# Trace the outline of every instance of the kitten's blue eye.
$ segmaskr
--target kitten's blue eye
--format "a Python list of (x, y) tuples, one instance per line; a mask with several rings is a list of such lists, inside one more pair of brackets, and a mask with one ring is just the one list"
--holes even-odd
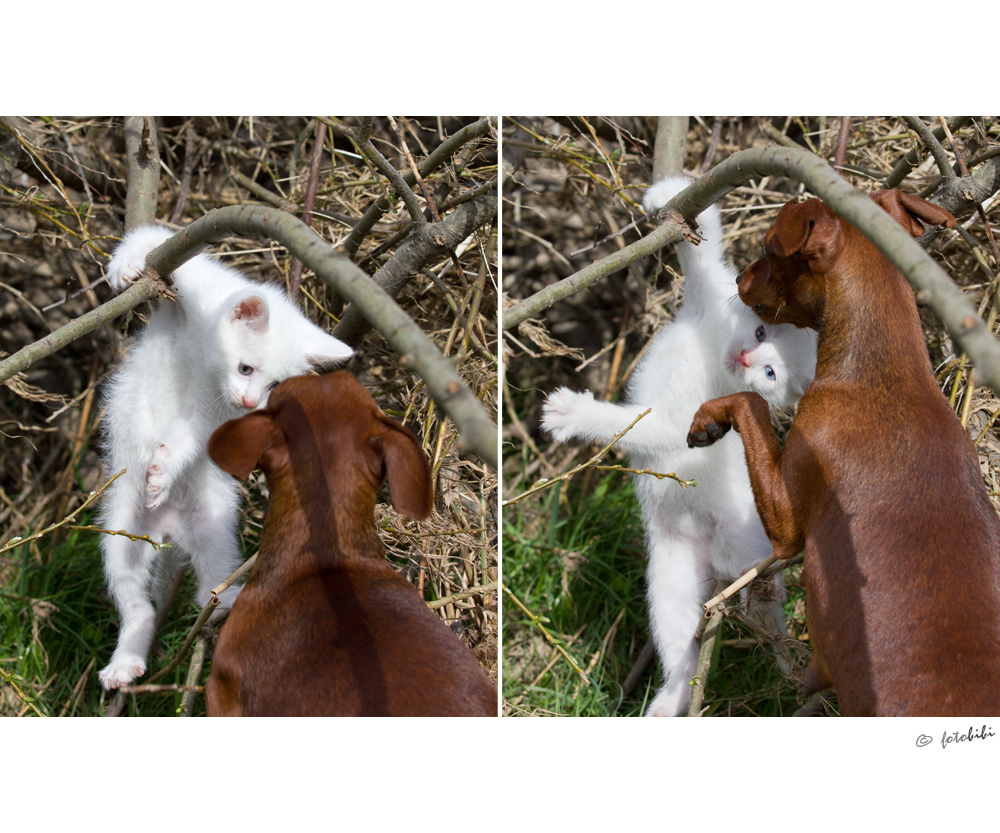
[(765, 338), (766, 332), (764, 327), (760, 325), (755, 332), (755, 335), (758, 342), (763, 342)]
[(245, 363), (241, 363), (239, 367), (239, 371), (241, 375), (247, 376), (251, 375), (253, 371), (253, 367)]
[(279, 383), (278, 381), (273, 381), (268, 387), (268, 391), (272, 391), (277, 387)]
[(766, 366), (764, 367), (766, 377), (771, 381), (775, 381), (776, 375), (774, 371), (771, 366)]

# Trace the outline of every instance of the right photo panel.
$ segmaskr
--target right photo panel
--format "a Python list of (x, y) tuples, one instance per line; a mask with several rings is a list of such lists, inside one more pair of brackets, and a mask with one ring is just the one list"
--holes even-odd
[(994, 117), (596, 117), (511, 116), (502, 118), (502, 655), (502, 700), (504, 716), (1000, 716), (1000, 436), (994, 423), (1000, 411), (1000, 347), (995, 338), (1000, 250), (994, 237), (1000, 154)]

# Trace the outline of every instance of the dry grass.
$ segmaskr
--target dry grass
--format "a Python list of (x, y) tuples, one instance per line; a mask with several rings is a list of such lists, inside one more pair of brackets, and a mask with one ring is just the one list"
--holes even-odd
[[(124, 149), (121, 122), (86, 119), (12, 121), (24, 140), (0, 127), (0, 345), (10, 355), (113, 296), (101, 278), (106, 257), (121, 235), (125, 195)], [(498, 674), (496, 476), (477, 456), (464, 453), (454, 425), (432, 401), (420, 379), (400, 365), (397, 354), (377, 332), (366, 337), (350, 367), (386, 412), (410, 426), (421, 438), (437, 477), (436, 513), (425, 523), (415, 523), (380, 505), (376, 521), (391, 560), (430, 600), (445, 600), (435, 611), (468, 643), (496, 682)], [(0, 391), (0, 545), (64, 518), (99, 484), (100, 385), (119, 354), (122, 322), (109, 322), (11, 380)], [(281, 203), (302, 215), (315, 131), (307, 118), (160, 119), (158, 123), (163, 169), (160, 177), (158, 221), (182, 209), (174, 227), (182, 227), (215, 207), (256, 202)], [(50, 713), (59, 712), (46, 692), (59, 691), (60, 702), (82, 680), (75, 714), (102, 710), (95, 669), (83, 672), (95, 655), (98, 669), (107, 661), (117, 626), (99, 580), (91, 581), (86, 592), (101, 596), (95, 639), (78, 639), (82, 624), (38, 608), (71, 533), (61, 530), (0, 555), (0, 575), (7, 626), (0, 625), (0, 668), (25, 676), (20, 685)], [(496, 256), (487, 226), (479, 228), (459, 254), (460, 270), (446, 253), (412, 278), (397, 301), (457, 366), (463, 380), (496, 413)], [(341, 245), (366, 208), (391, 192), (384, 179), (367, 166), (347, 139), (327, 134), (312, 226), (331, 246)], [(425, 181), (447, 217), (450, 200), (497, 180), (496, 133), (466, 144)], [(285, 249), (253, 240), (230, 239), (215, 249), (230, 253), (224, 261), (254, 278), (288, 283), (294, 264)], [(370, 275), (399, 249), (410, 219), (406, 209), (398, 199), (365, 238), (355, 260)], [(472, 119), (401, 119), (409, 150), (418, 161)], [(305, 271), (300, 305), (311, 319), (331, 330), (340, 307), (327, 286)], [(74, 638), (100, 648), (78, 647), (59, 667), (45, 663), (29, 671), (23, 656), (46, 651), (51, 640)], [(409, 170), (395, 133), (385, 120), (375, 119), (373, 142), (397, 169)], [(253, 487), (244, 511), (243, 537), (248, 555), (255, 550), (265, 504)], [(486, 349), (476, 349), (432, 276), (447, 288), (465, 318), (478, 303), (470, 331)], [(97, 577), (101, 573), (93, 534), (80, 534), (74, 547), (87, 549)], [(22, 712), (23, 704), (8, 704), (10, 689), (5, 689), (0, 713)], [(129, 326), (143, 326), (140, 307)]]

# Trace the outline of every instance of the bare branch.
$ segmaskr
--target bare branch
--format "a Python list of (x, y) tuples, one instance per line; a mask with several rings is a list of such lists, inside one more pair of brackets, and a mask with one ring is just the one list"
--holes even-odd
[(135, 227), (155, 221), (157, 210), (157, 196), (160, 172), (160, 161), (155, 124), (153, 117), (127, 117), (125, 121), (124, 131), (126, 146), (127, 169), (128, 167), (125, 228), (127, 232)]
[[(433, 260), (441, 257), (464, 240), (476, 229), (492, 221), (497, 216), (498, 204), (497, 195), (493, 193), (484, 195), (462, 205), (441, 222), (432, 224), (423, 223), (420, 227), (414, 229), (406, 240), (372, 278), (375, 284), (382, 288), (390, 297), (396, 297), (415, 273)], [(360, 342), (368, 328), (363, 314), (352, 304), (345, 311), (340, 323), (334, 331), (334, 335), (354, 347)]]
[(657, 129), (654, 150), (653, 175), (653, 182), (657, 182), (668, 176), (678, 175), (682, 173), (685, 156), (688, 127), (688, 116), (658, 116), (657, 121)]
[[(938, 139), (924, 123), (916, 116), (902, 116), (903, 121), (918, 134), (924, 146), (932, 155), (944, 180), (949, 181), (956, 179), (954, 171), (945, 151)], [(945, 129), (942, 128), (942, 135)]]

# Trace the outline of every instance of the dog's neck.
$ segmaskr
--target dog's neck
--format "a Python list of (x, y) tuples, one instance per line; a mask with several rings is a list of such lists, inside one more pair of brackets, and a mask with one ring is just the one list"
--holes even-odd
[[(301, 576), (314, 575), (324, 571), (351, 567), (381, 565), (391, 569), (383, 557), (384, 548), (374, 527), (375, 487), (360, 478), (354, 484), (339, 484), (335, 491), (316, 486), (307, 490), (298, 488), (294, 478), (286, 475), (269, 486), (271, 493), (256, 565), (253, 572), (253, 581), (288, 581)], [(306, 478), (303, 483), (316, 483)]]
[(818, 343), (817, 375), (831, 377), (880, 379), (885, 383), (898, 384), (907, 380), (925, 381), (931, 371), (929, 359), (919, 361), (915, 356), (926, 357), (926, 347), (912, 289), (895, 266), (864, 236), (850, 228), (854, 237), (827, 271), (825, 305)]

